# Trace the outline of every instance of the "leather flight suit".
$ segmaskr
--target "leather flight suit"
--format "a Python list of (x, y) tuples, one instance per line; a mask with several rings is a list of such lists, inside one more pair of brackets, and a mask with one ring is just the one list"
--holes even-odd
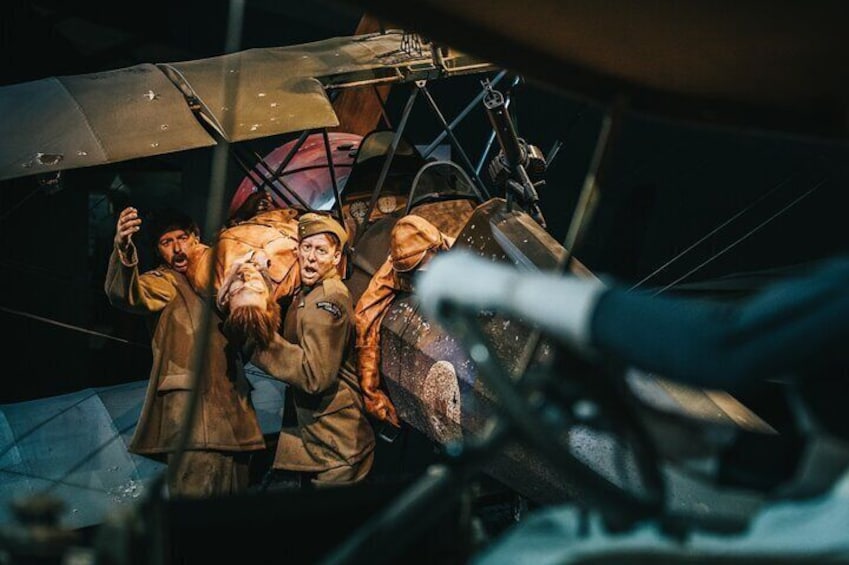
[(380, 329), (381, 323), (397, 293), (411, 291), (410, 280), (412, 273), (420, 264), (428, 252), (449, 249), (455, 239), (441, 232), (427, 220), (415, 215), (409, 215), (400, 218), (393, 228), (390, 238), (390, 256), (373, 276), (369, 284), (356, 305), (355, 316), (357, 356), (359, 377), (367, 412), (379, 421), (387, 421), (396, 426), (401, 426), (395, 407), (381, 386), (380, 371)]
[[(268, 260), (268, 273), (274, 284), (274, 299), (292, 295), (299, 285), (299, 271), (297, 259), (298, 237), (297, 231), (298, 227), (297, 211), (291, 208), (264, 211), (248, 220), (220, 231), (214, 250), (207, 251), (200, 259), (192, 262), (187, 275), (193, 287), (198, 290), (205, 289), (204, 294), (214, 297), (232, 268), (237, 267), (253, 253), (262, 252)], [(210, 266), (209, 262), (214, 255), (215, 261), (214, 266)]]

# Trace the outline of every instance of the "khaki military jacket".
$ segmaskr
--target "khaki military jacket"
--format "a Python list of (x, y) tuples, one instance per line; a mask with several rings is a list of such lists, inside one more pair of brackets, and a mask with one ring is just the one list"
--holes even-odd
[(373, 451), (375, 441), (372, 427), (365, 415), (362, 397), (350, 357), (353, 353), (352, 301), (348, 290), (335, 273), (311, 289), (302, 287), (296, 294), (285, 318), (283, 336), (278, 335), (268, 349), (254, 352), (253, 362), (272, 376), (289, 384), (298, 424), (281, 430), (273, 468), (309, 472), (320, 472), (360, 462)]
[[(153, 361), (145, 399), (139, 420), (129, 448), (134, 453), (150, 455), (172, 452), (184, 423), (184, 416), (192, 384), (191, 377), (195, 365), (193, 346), (201, 329), (203, 309), (210, 306), (191, 287), (184, 276), (165, 266), (139, 275), (136, 261), (123, 259), (115, 249), (110, 258), (105, 285), (105, 291), (112, 305), (131, 312), (149, 314), (156, 317), (155, 331), (152, 339)], [(219, 320), (213, 311), (214, 317), (209, 327), (206, 371), (199, 376), (200, 395), (194, 425), (187, 448), (235, 452), (259, 450), (266, 446), (250, 396), (251, 386), (244, 373), (244, 368), (237, 353), (228, 350), (227, 342), (219, 328)]]

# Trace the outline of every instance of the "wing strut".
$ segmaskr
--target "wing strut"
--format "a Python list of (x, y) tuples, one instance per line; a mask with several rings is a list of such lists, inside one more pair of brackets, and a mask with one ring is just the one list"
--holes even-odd
[[(419, 90), (418, 88), (413, 88), (409, 97), (403, 111), (398, 128), (395, 132), (385, 161), (380, 172), (379, 178), (371, 195), (365, 219), (366, 223), (370, 219), (393, 160), (407, 123)], [(352, 247), (355, 247), (365, 230), (357, 230)]]
[(469, 172), (473, 175), (475, 182), (471, 185), (475, 188), (475, 192), (481, 202), (490, 198), (490, 196), (486, 188), (477, 173), (467, 154), (457, 139), (453, 132), (427, 88), (425, 81), (417, 81), (416, 86), (422, 93), (447, 135), (460, 155)]
[(323, 128), (322, 133), (329, 171), (334, 192), (334, 194), (339, 216), (339, 221), (344, 224), (344, 217), (340, 192), (335, 172), (335, 165), (333, 159), (333, 155), (331, 150), (327, 128)]
[[(426, 159), (444, 139), (473, 109), (479, 105), (486, 92), (482, 90), (455, 118), (425, 149), (422, 154)], [(497, 85), (500, 80), (506, 75), (506, 71), (502, 70), (496, 75), (490, 83), (493, 86)], [(518, 76), (514, 81), (514, 85), (519, 81)]]
[[(291, 205), (293, 199), (306, 208), (309, 209), (305, 201), (280, 178), (270, 170), (270, 168), (260, 156), (253, 151), (253, 155), (256, 160), (256, 165), (254, 168), (248, 166), (244, 157), (234, 148), (233, 153), (233, 157), (245, 174), (251, 178), (255, 185), (262, 187), (266, 187)], [(255, 167), (261, 166), (272, 175), (266, 176), (257, 172)], [(276, 179), (280, 184), (292, 198), (287, 197), (274, 182)]]

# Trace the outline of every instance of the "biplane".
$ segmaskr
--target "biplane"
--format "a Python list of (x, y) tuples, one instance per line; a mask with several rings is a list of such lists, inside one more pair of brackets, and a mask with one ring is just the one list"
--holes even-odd
[[(210, 183), (220, 198), (196, 205), (206, 213), (208, 233), (221, 222), (226, 181), (232, 182), (237, 194), (263, 184), (285, 205), (336, 210), (355, 233), (349, 284), (356, 297), (385, 256), (388, 233), (394, 220), (406, 213), (422, 214), (459, 239), (460, 245), (530, 269), (554, 269), (568, 260), (574, 268), (590, 271), (570, 255), (577, 240), (559, 242), (545, 227), (535, 207), (534, 182), (512, 174), (532, 167), (527, 144), (500, 162), (505, 173), (495, 182), (482, 173), (497, 139), (504, 155), (510, 155), (510, 121), (499, 120), (499, 89), (507, 84), (505, 68), (516, 68), (541, 81), (550, 74), (565, 82), (567, 76), (547, 52), (527, 52), (522, 44), (491, 39), (493, 30), (510, 31), (511, 6), (476, 6), (466, 18), (439, 18), (444, 7), (422, 4), (422, 21), (408, 21), (404, 13), (376, 2), (366, 7), (424, 32), (504, 65), (500, 66), (426, 40), (414, 33), (394, 30), (291, 46), (241, 51), (207, 59), (136, 66), (84, 75), (57, 77), (4, 87), (0, 91), (0, 111), (12, 118), (0, 124), (0, 178), (16, 183), (38, 179), (44, 192), (53, 189), (75, 170), (106, 167), (121, 196), (120, 184), (132, 171), (115, 176), (116, 164), (179, 152), (195, 152), (213, 147), (229, 149), (238, 166), (236, 183), (216, 176)], [(480, 377), (468, 354), (446, 333), (418, 315), (413, 295), (397, 301), (384, 323), (382, 376), (406, 424), (449, 450), (462, 437), (479, 433), (499, 400)], [(482, 469), (535, 504), (592, 494), (586, 485), (561, 472), (523, 445), (508, 447)], [(653, 376), (637, 376), (643, 392), (656, 403), (720, 424), (770, 433), (769, 425), (738, 401), (720, 391), (688, 390)], [(372, 95), (389, 85), (409, 88), (393, 127), (371, 133), (374, 126), (346, 128), (339, 118), (340, 98), (354, 90)], [(676, 502), (705, 514), (746, 513), (762, 501), (748, 492), (727, 500), (682, 477)], [(499, 358), (513, 371), (528, 363), (528, 351), (544, 357), (553, 353), (544, 346), (532, 351), (524, 340), (533, 333), (516, 321), (492, 319), (486, 329), (499, 345)], [(428, 86), (450, 77), (474, 79), (477, 92), (467, 110), (450, 122), (437, 108)], [(491, 119), (490, 141), (476, 163), (459, 142), (456, 127), (463, 115), (474, 110)], [(442, 132), (421, 146), (408, 142), (406, 126), (417, 98), (432, 110)], [(601, 475), (617, 472), (622, 464), (606, 437), (579, 437), (590, 466)], [(280, 388), (257, 386), (269, 396), (264, 420), (273, 434)], [(466, 25), (478, 14), (510, 14), (491, 28)], [(657, 104), (664, 83), (643, 86), (642, 95), (630, 99)], [(125, 422), (115, 426), (120, 435), (132, 428), (132, 406), (117, 403)], [(71, 525), (88, 525), (101, 518), (100, 507), (90, 516), (72, 515)], [(593, 175), (599, 171), (606, 145), (600, 141), (590, 162)], [(246, 145), (273, 137), (275, 145), (263, 156)], [(588, 73), (575, 72), (576, 81), (554, 85), (577, 92)], [(135, 462), (133, 481), (158, 471)], [(450, 144), (450, 159), (429, 159), (435, 150)], [(599, 82), (602, 93), (614, 82), (604, 73)], [(558, 220), (545, 208), (545, 194), (540, 201), (550, 226)], [(549, 151), (538, 171), (546, 172), (555, 151)], [(107, 406), (107, 419), (116, 420), (112, 403), (97, 401)], [(109, 487), (129, 486), (133, 496), (135, 483), (117, 482)], [(96, 469), (96, 481), (105, 482), (103, 469)], [(83, 407), (68, 396), (64, 406)], [(489, 80), (489, 90), (479, 87), (482, 76)], [(67, 420), (54, 421), (68, 430)]]
[[(107, 167), (114, 183), (133, 183), (133, 172), (117, 167), (124, 162), (228, 144), (241, 176), (232, 201), (261, 186), (272, 192), (279, 205), (322, 210), (338, 210), (354, 235), (357, 252), (352, 255), (350, 285), (357, 296), (387, 253), (386, 237), (394, 219), (411, 211), (426, 216), (447, 232), (457, 235), (476, 206), (488, 199), (488, 188), (479, 177), (482, 160), (475, 166), (457, 139), (455, 128), (486, 94), (476, 85), (472, 103), (449, 125), (427, 83), (469, 75), (485, 75), (492, 87), (507, 75), (494, 66), (446, 48), (436, 48), (403, 31), (392, 30), (280, 48), (254, 49), (196, 61), (142, 65), (84, 75), (54, 77), (2, 87), (5, 132), (3, 181), (16, 189), (49, 186), (57, 193), (79, 173)], [(136, 381), (74, 390), (63, 395), (5, 405), (6, 521), (13, 521), (12, 501), (22, 494), (51, 493), (69, 505), (65, 523), (75, 529), (100, 523), (109, 508), (138, 501), (151, 478), (162, 471), (162, 464), (126, 453), (125, 443), (133, 429), (144, 387)], [(406, 85), (410, 87), (397, 127), (368, 132), (375, 124), (361, 125), (367, 113), (360, 102), (340, 125), (342, 111), (351, 94), (364, 91), (376, 101), (387, 85)], [(273, 437), (282, 401), (280, 386), (255, 378), (255, 400), (265, 431)], [(412, 145), (404, 128), (417, 98), (443, 131), (424, 148)], [(263, 157), (247, 148), (246, 142), (271, 136), (289, 136)], [(128, 187), (114, 184), (115, 207), (126, 200)], [(434, 157), (451, 146), (462, 164)], [(221, 77), (250, 76), (250, 81), (235, 80), (226, 89)], [(17, 307), (8, 312), (50, 323)], [(101, 340), (106, 334), (68, 326)], [(39, 457), (46, 445), (52, 457)], [(386, 107), (379, 112), (388, 123)], [(102, 213), (102, 201), (92, 203)], [(264, 85), (261, 77), (275, 77)], [(129, 198), (147, 198), (135, 192)]]

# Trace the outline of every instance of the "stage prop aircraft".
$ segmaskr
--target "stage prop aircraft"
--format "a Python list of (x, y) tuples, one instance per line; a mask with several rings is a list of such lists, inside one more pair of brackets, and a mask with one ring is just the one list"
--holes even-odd
[[(373, 217), (397, 211), (404, 201), (400, 177), (408, 181), (426, 159), (408, 143), (401, 144), (402, 131), (385, 130), (364, 138), (388, 111), (383, 107), (389, 86), (411, 84), (415, 93), (427, 92), (427, 82), (471, 74), (490, 76), (499, 70), (488, 63), (445, 48), (435, 52), (415, 36), (397, 29), (276, 48), (253, 49), (201, 60), (142, 65), (84, 75), (54, 77), (0, 87), (0, 112), (4, 115), (0, 148), (0, 181), (33, 181), (35, 191), (79, 169), (121, 165), (125, 161), (220, 145), (230, 148), (230, 156), (246, 177), (243, 184), (235, 188), (234, 201), (259, 187), (272, 193), (277, 204), (308, 210), (341, 209), (340, 196), (352, 171), (370, 189), (375, 180), (374, 159), (364, 168), (352, 166), (373, 156), (383, 163), (390, 147), (396, 150), (393, 170), (384, 175), (387, 194), (379, 198)], [(163, 464), (126, 452), (144, 396), (145, 382), (135, 382), (3, 405), (0, 432), (4, 480), (0, 500), (0, 522), (12, 525), (17, 515), (13, 502), (26, 495), (51, 494), (64, 502), (62, 525), (75, 529), (100, 524), (108, 510), (137, 502), (152, 478), (162, 473)], [(271, 439), (279, 429), (284, 387), (250, 366), (256, 404), (265, 434)], [(246, 143), (275, 136), (292, 138), (262, 159)], [(353, 215), (364, 206), (369, 193), (358, 193)], [(349, 207), (356, 199), (344, 203), (346, 216), (353, 221)]]
[[(498, 87), (510, 68), (522, 69), (527, 58), (503, 57), (504, 68), (444, 46), (455, 43), (477, 52), (457, 35), (463, 18), (444, 19), (447, 44), (435, 43), (403, 30), (324, 40), (309, 44), (239, 52), (204, 60), (133, 67), (88, 75), (52, 78), (0, 88), (0, 111), (12, 118), (0, 125), (0, 179), (59, 174), (68, 170), (217, 145), (228, 148), (245, 176), (233, 200), (260, 189), (270, 191), (278, 205), (337, 212), (354, 236), (347, 283), (356, 299), (387, 255), (390, 229), (401, 216), (412, 213), (427, 218), (464, 248), (527, 270), (568, 269), (580, 276), (594, 276), (573, 254), (583, 235), (578, 227), (561, 244), (548, 233), (540, 207), (548, 156), (519, 136), (509, 114), (509, 90)], [(516, 405), (508, 390), (480, 377), (480, 369), (458, 340), (420, 315), (414, 295), (401, 295), (382, 324), (381, 375), (404, 423), (450, 451), (485, 432), (504, 403)], [(563, 469), (562, 445), (536, 444), (522, 435), (505, 434), (506, 442), (469, 467), (437, 479), (447, 501), (469, 472), (482, 470), (538, 505), (569, 499), (629, 501), (638, 509), (656, 494), (653, 490), (658, 471), (633, 438), (587, 427), (570, 438), (576, 449)], [(701, 431), (773, 433), (768, 425), (727, 393), (684, 388), (655, 375), (633, 375), (630, 381), (647, 405), (650, 418), (682, 459), (697, 459), (717, 449)], [(561, 354), (522, 321), (488, 317), (482, 326), (504, 371), (520, 376)], [(741, 519), (763, 501), (757, 493), (739, 492), (726, 496), (674, 471), (665, 478), (675, 484), (670, 500), (682, 511), (707, 519)], [(411, 89), (395, 126), (376, 131), (352, 127), (346, 132), (335, 103), (351, 89), (373, 93), (390, 84)], [(428, 90), (427, 82), (480, 73), (483, 85), (465, 111), (449, 124)], [(405, 140), (407, 120), (420, 96), (444, 129), (440, 137), (422, 150)], [(457, 136), (454, 127), (472, 110), (486, 114), (493, 131), (476, 164)], [(140, 393), (135, 402), (123, 401), (120, 423), (108, 403), (104, 420), (116, 421), (110, 440), (122, 448), (140, 406)], [(282, 389), (258, 385), (254, 400), (264, 409), (265, 432), (273, 436)], [(605, 122), (587, 179), (588, 196), (601, 175), (616, 116)], [(115, 498), (114, 489), (148, 478), (159, 470), (137, 460), (125, 480), (112, 483), (96, 495)], [(264, 157), (244, 152), (242, 143), (271, 136), (291, 138)], [(216, 177), (205, 229), (221, 225), (224, 191)], [(482, 54), (496, 62), (509, 44), (486, 40)], [(430, 16), (447, 7), (425, 6), (422, 30), (439, 37)], [(24, 453), (16, 448), (26, 434), (10, 429), (6, 453)], [(104, 515), (100, 510), (68, 524), (76, 528), (97, 523)], [(373, 8), (416, 29), (403, 15), (375, 1)], [(452, 159), (435, 159), (431, 155), (446, 138), (450, 142)], [(665, 417), (677, 422), (688, 417), (697, 424), (679, 435)], [(589, 196), (574, 217), (593, 213)], [(63, 470), (47, 481), (56, 486), (69, 476)], [(80, 484), (73, 489), (54, 493), (79, 497)], [(472, 27), (479, 38), (493, 29)], [(37, 429), (45, 420), (34, 419), (26, 429)], [(506, 4), (491, 13), (508, 14)], [(490, 12), (481, 5), (472, 15)]]

